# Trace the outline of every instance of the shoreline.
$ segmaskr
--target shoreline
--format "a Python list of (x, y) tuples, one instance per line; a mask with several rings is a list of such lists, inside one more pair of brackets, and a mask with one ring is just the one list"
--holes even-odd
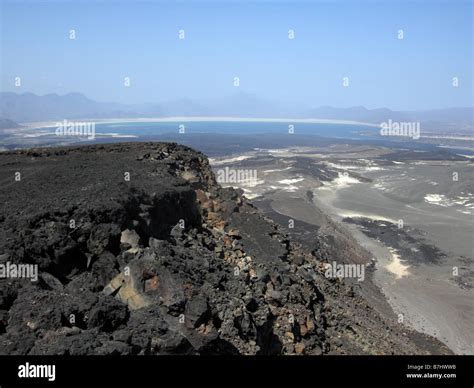
[[(78, 121), (93, 122), (97, 124), (135, 123), (139, 123), (154, 122), (158, 123), (177, 122), (245, 122), (296, 123), (319, 124), (335, 124), (358, 125), (362, 125), (374, 127), (380, 127), (377, 124), (347, 120), (318, 119), (316, 118), (259, 118), (243, 117), (221, 116), (168, 116), (170, 117), (136, 118), (118, 118), (96, 119), (92, 118), (66, 119), (70, 121)], [(6, 128), (9, 130), (15, 130), (55, 127), (58, 122), (63, 120), (52, 120), (48, 121), (30, 122), (18, 123), (21, 128)]]

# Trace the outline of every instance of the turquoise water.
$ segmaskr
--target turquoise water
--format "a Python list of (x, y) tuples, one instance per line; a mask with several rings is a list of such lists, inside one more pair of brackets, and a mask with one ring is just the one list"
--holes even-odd
[(378, 129), (370, 126), (357, 124), (311, 123), (271, 122), (227, 122), (223, 121), (215, 122), (151, 122), (129, 123), (102, 123), (96, 124), (95, 129), (97, 134), (115, 133), (122, 135), (149, 136), (157, 135), (167, 133), (178, 133), (181, 124), (183, 125), (186, 133), (210, 133), (233, 134), (260, 134), (265, 133), (280, 134), (287, 134), (289, 129), (289, 125), (294, 125), (294, 134), (317, 135), (326, 137), (349, 138), (360, 138), (362, 134), (372, 136), (377, 136)]

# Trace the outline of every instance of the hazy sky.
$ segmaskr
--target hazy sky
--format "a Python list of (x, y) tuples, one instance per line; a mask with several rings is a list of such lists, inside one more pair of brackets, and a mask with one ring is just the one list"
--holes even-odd
[[(94, 99), (130, 103), (157, 102), (182, 98), (211, 99), (230, 95), (238, 91), (254, 93), (260, 97), (285, 102), (303, 103), (310, 106), (330, 105), (341, 107), (363, 105), (369, 108), (418, 109), (473, 105), (472, 61), (473, 43), (473, 6), (471, 1), (360, 1), (308, 2), (281, 1), (275, 2), (201, 2), (131, 1), (127, 2), (83, 1), (15, 1), (1, 0), (2, 51), (1, 91), (56, 93), (81, 92)], [(459, 77), (459, 87), (452, 87), (452, 77)], [(130, 77), (131, 87), (124, 87), (124, 77)], [(21, 77), (21, 87), (14, 86), (16, 76)], [(76, 39), (69, 39), (70, 29), (75, 29)], [(179, 30), (185, 30), (185, 40), (179, 40)], [(234, 87), (234, 77), (240, 77), (240, 87)], [(343, 77), (349, 77), (349, 86), (343, 87)], [(294, 30), (294, 39), (289, 39), (289, 29)], [(403, 39), (397, 39), (400, 28), (404, 34)]]

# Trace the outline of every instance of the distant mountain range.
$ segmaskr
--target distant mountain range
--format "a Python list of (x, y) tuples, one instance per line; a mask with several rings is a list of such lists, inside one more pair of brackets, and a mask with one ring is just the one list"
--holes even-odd
[(146, 116), (159, 116), (163, 115), (160, 107), (152, 104), (134, 105), (128, 105), (116, 103), (107, 103), (94, 101), (79, 93), (70, 93), (65, 95), (49, 94), (41, 96), (31, 93), (20, 94), (9, 92), (0, 93), (0, 117), (9, 119), (19, 122), (29, 122), (70, 119), (91, 118), (118, 118)]
[(446, 125), (467, 128), (473, 127), (474, 107), (467, 107), (414, 111), (394, 111), (387, 108), (373, 109), (368, 109), (362, 106), (346, 108), (336, 108), (327, 106), (311, 109), (285, 105), (265, 100), (248, 93), (238, 93), (234, 95), (216, 100), (202, 101), (183, 99), (163, 103), (133, 104), (127, 104), (100, 102), (95, 101), (79, 93), (70, 93), (65, 95), (49, 94), (40, 96), (32, 93), (19, 94), (10, 92), (1, 92), (0, 97), (0, 117), (21, 123), (28, 122), (70, 119), (129, 118), (145, 117), (198, 116), (212, 116), (276, 118), (307, 118), (357, 121), (378, 124), (384, 121), (419, 121), (432, 126)]

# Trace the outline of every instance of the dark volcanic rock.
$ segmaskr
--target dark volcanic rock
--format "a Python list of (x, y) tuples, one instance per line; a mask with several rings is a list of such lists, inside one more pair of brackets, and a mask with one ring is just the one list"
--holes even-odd
[[(244, 354), (409, 353), (448, 352), (439, 343), (426, 337), (427, 344), (412, 340), (408, 329), (393, 322), (385, 322), (348, 284), (325, 278), (322, 258), (294, 243), (274, 224), (243, 198), (240, 191), (218, 186), (205, 156), (184, 146), (164, 143), (137, 143), (19, 151), (0, 154), (0, 196), (3, 204), (0, 214), (0, 263), (39, 265), (38, 281), (14, 278), (0, 279), (0, 354), (55, 354), (59, 355), (106, 354)], [(17, 172), (21, 173), (21, 180), (14, 180)]]
[(98, 327), (101, 331), (112, 331), (125, 324), (129, 316), (129, 312), (126, 306), (113, 298), (101, 298), (99, 301), (90, 311), (88, 322), (88, 328)]
[(90, 236), (87, 243), (87, 247), (89, 252), (97, 256), (101, 254), (106, 251), (116, 254), (120, 252), (120, 238), (121, 234), (120, 227), (116, 224), (99, 224), (92, 229)]

